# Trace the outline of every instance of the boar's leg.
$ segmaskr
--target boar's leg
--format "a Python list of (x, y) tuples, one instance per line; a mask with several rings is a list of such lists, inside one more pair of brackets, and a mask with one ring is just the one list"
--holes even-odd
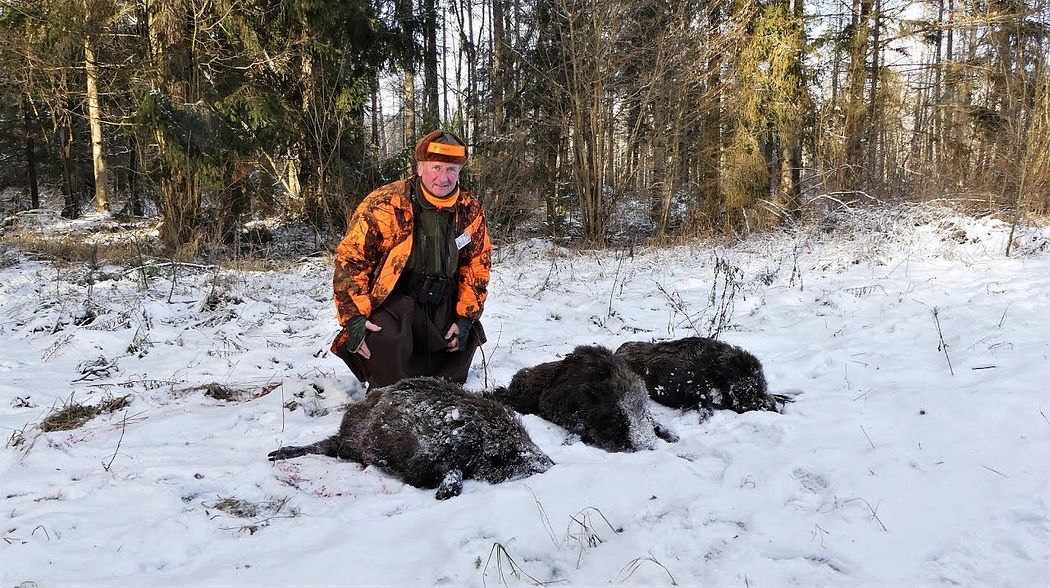
[(283, 447), (268, 454), (268, 460), (274, 461), (298, 457), (309, 454), (321, 454), (333, 457), (340, 457), (339, 453), (339, 448), (340, 444), (337, 437), (331, 437), (324, 440), (308, 445), (302, 446), (291, 446)]
[(462, 491), (462, 484), (463, 474), (461, 470), (457, 469), (452, 469), (445, 475), (436, 492), (435, 498), (439, 500), (445, 500), (452, 497), (460, 495)]
[(677, 443), (679, 440), (679, 436), (668, 428), (661, 424), (656, 424), (654, 427), (655, 434), (661, 439), (669, 443)]

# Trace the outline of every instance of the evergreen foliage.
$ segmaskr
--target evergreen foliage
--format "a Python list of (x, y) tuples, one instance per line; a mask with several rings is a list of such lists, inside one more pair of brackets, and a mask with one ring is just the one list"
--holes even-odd
[[(484, 204), (497, 237), (526, 230), (603, 245), (629, 227), (633, 237), (665, 238), (711, 232), (739, 234), (800, 220), (823, 209), (898, 199), (946, 199), (1020, 216), (1050, 210), (1046, 63), (1050, 45), (1050, 5), (1047, 0), (972, 3), (944, 0), (923, 4), (918, 19), (912, 4), (886, 0), (858, 0), (847, 5), (803, 4), (803, 0), (181, 0), (1, 0), (0, 16), (0, 188), (15, 188), (3, 212), (48, 205), (71, 217), (92, 207), (103, 211), (103, 187), (118, 214), (160, 214), (162, 240), (171, 252), (192, 255), (211, 244), (235, 241), (244, 222), (272, 213), (310, 221), (332, 242), (342, 232), (347, 214), (368, 191), (409, 171), (415, 138), (438, 125), (457, 132), (470, 143), (472, 157), (463, 179)], [(644, 213), (643, 222), (624, 223), (624, 209)]]

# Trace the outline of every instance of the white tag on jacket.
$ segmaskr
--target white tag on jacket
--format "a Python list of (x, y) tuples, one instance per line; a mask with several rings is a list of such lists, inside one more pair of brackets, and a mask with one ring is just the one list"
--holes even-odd
[(464, 233), (457, 237), (455, 241), (458, 250), (462, 249), (471, 242), (471, 236), (468, 232), (464, 232)]

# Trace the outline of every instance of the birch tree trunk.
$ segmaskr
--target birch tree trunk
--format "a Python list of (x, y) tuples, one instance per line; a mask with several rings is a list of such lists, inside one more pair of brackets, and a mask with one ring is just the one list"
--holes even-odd
[(92, 140), (93, 167), (95, 182), (95, 211), (99, 213), (109, 212), (110, 208), (107, 167), (98, 89), (98, 71), (92, 37), (90, 35), (85, 38), (84, 45), (86, 70), (88, 114)]

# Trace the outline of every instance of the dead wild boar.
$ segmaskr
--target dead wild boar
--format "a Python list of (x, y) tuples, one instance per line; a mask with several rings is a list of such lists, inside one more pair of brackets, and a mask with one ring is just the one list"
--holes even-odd
[(583, 442), (611, 451), (633, 451), (654, 449), (656, 436), (673, 443), (678, 440), (675, 434), (655, 421), (650, 411), (649, 400), (644, 383), (625, 363), (608, 349), (600, 346), (578, 346), (561, 360), (542, 364), (517, 371), (508, 387), (495, 389), (491, 396), (525, 414), (534, 414), (552, 422), (579, 436)]
[(414, 377), (370, 392), (364, 400), (347, 408), (338, 433), (321, 441), (302, 447), (284, 447), (269, 454), (270, 461), (312, 454), (319, 454), (351, 460), (366, 465), (373, 465), (413, 486), (424, 488), (437, 488), (436, 499), (445, 499), (461, 494), (463, 479), (476, 479), (496, 483), (544, 472), (553, 465), (553, 461), (533, 443), (516, 415), (500, 403), (465, 392), (461, 386), (450, 381), (426, 377)]
[(760, 361), (752, 354), (740, 348), (718, 340), (699, 337), (690, 337), (676, 340), (657, 342), (628, 342), (620, 346), (615, 354), (626, 362), (645, 382), (650, 397), (656, 402), (670, 407), (688, 409), (696, 408), (708, 412), (717, 409), (727, 409), (740, 413), (753, 410), (779, 411), (788, 400), (785, 396), (770, 394)]

